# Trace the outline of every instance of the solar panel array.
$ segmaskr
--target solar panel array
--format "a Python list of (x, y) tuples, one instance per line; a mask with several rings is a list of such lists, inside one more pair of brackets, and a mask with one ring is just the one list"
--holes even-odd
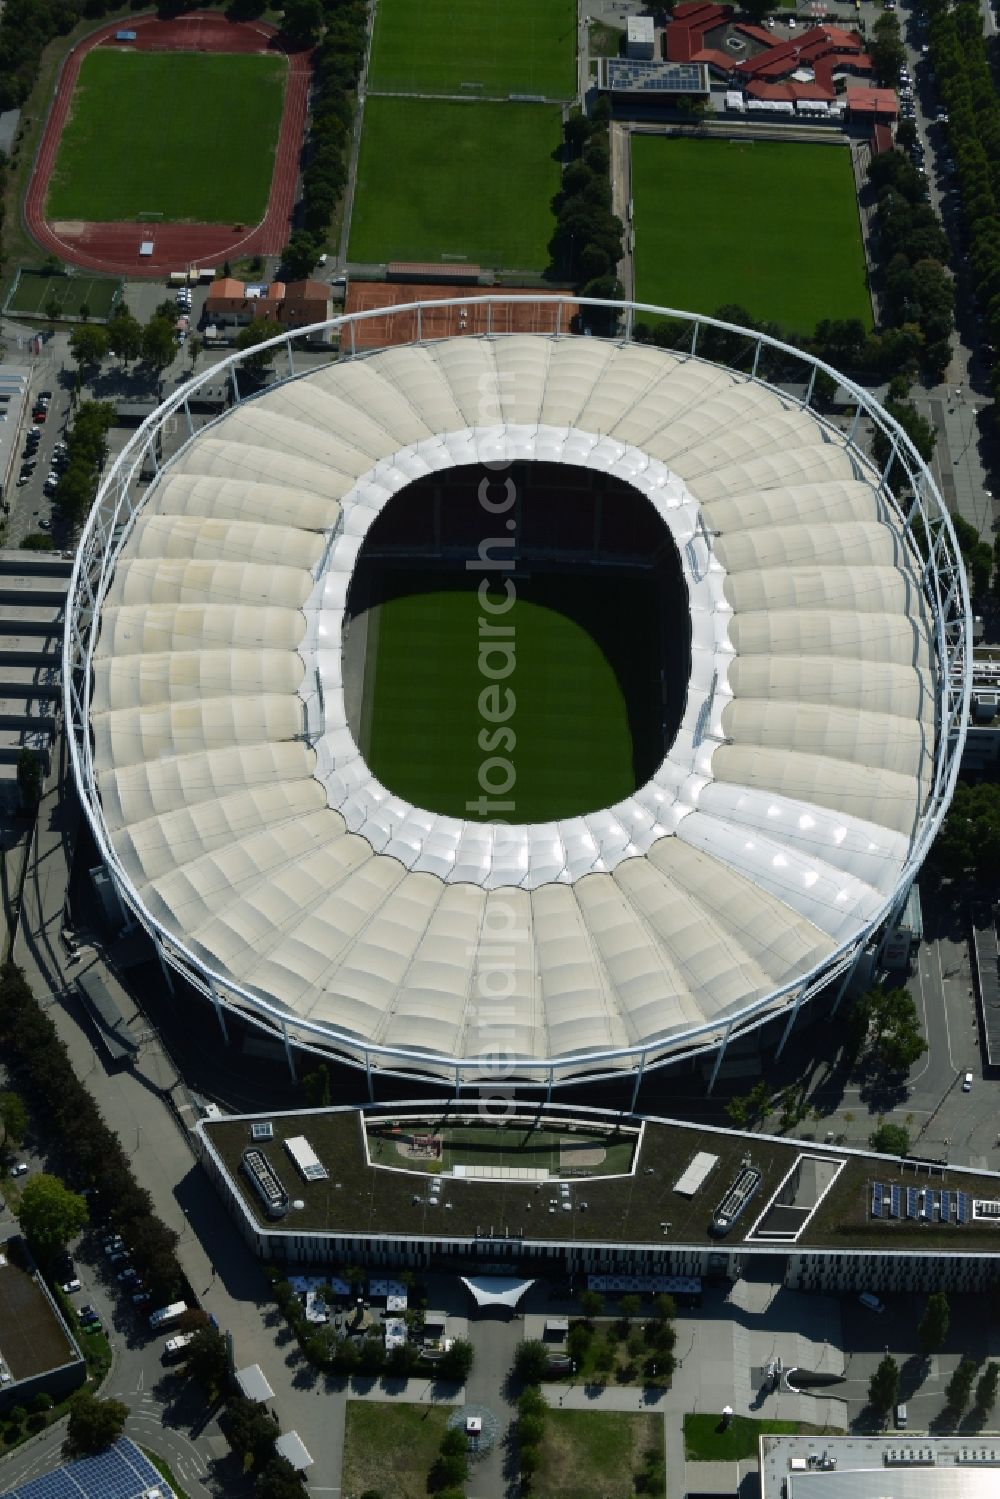
[(635, 59), (622, 59), (607, 59), (607, 79), (610, 90), (637, 92), (682, 94), (705, 92), (701, 65), (693, 63), (667, 63)]
[(173, 1499), (173, 1491), (146, 1457), (130, 1440), (123, 1438), (105, 1452), (73, 1462), (7, 1492), (7, 1499), (138, 1499), (155, 1493), (165, 1499)]
[(872, 1218), (883, 1219), (887, 1207), (889, 1219), (898, 1221), (903, 1216), (909, 1221), (928, 1224), (934, 1222), (964, 1225), (973, 1220), (973, 1200), (967, 1192), (904, 1187), (876, 1182), (872, 1184), (870, 1211)]

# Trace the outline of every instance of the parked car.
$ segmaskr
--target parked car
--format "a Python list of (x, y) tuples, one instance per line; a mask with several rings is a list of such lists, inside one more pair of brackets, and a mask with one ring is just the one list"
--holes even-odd
[(92, 1305), (87, 1304), (79, 1309), (78, 1316), (81, 1321), (94, 1320), (98, 1315)]
[(42, 517), (38, 522), (40, 530), (47, 531), (51, 529), (51, 522), (49, 519)]
[(862, 1292), (859, 1296), (859, 1303), (868, 1310), (877, 1313), (883, 1313), (885, 1310), (885, 1305), (874, 1293), (868, 1292)]
[(74, 1278), (62, 1283), (61, 1290), (66, 1294), (71, 1294), (82, 1289), (80, 1279)]
[(133, 1267), (129, 1266), (118, 1272), (117, 1279), (124, 1284), (129, 1284), (139, 1279), (138, 1273)]
[(26, 1162), (21, 1161), (14, 1164), (10, 1169), (10, 1175), (13, 1177), (19, 1177), (28, 1173), (29, 1168)]
[(127, 1262), (127, 1255), (120, 1250), (112, 1251), (108, 1256), (110, 1266), (124, 1266)]
[(133, 1291), (131, 1299), (133, 1305), (138, 1307), (147, 1304), (151, 1299), (151, 1293), (145, 1290)]
[(966, 1071), (963, 1077), (962, 1086), (962, 1092), (971, 1092), (973, 1084), (973, 1073), (970, 1071)]
[(83, 1330), (89, 1334), (98, 1333), (102, 1331), (102, 1323), (98, 1320), (92, 1320), (85, 1323)]
[(105, 1234), (102, 1240), (102, 1245), (106, 1252), (114, 1248), (122, 1246), (124, 1241), (120, 1235), (115, 1232), (110, 1232)]

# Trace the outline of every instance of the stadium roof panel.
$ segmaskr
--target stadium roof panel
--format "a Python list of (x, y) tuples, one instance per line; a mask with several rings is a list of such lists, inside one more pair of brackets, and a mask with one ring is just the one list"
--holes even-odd
[[(213, 976), (215, 990), (304, 1023), (356, 1058), (367, 1049), (482, 1065), (475, 1009), (489, 985), (484, 923), (512, 919), (525, 942), (511, 975), (505, 1049), (526, 1063), (556, 1061), (585, 1072), (595, 1054), (668, 1050), (737, 1016), (765, 1013), (876, 919), (898, 883), (919, 833), (935, 765), (935, 651), (926, 593), (875, 474), (839, 434), (794, 398), (716, 364), (635, 344), (514, 334), (500, 339), (456, 338), (343, 361), (247, 401), (194, 439), (152, 486), (103, 599), (91, 708), (95, 773), (114, 865), (127, 897)], [(620, 477), (648, 497), (675, 538), (691, 602), (692, 662), (685, 719), (661, 766), (627, 801), (564, 822), (517, 827), (465, 822), (411, 805), (374, 779), (352, 738), (345, 706), (340, 638), (353, 567), (373, 518), (411, 480), (453, 465), (534, 458), (570, 463)]]

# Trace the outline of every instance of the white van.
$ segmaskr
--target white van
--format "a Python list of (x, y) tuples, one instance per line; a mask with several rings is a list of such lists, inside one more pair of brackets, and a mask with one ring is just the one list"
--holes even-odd
[(180, 1319), (188, 1309), (186, 1302), (180, 1301), (154, 1311), (149, 1317), (149, 1326), (152, 1331), (157, 1331), (171, 1325)]

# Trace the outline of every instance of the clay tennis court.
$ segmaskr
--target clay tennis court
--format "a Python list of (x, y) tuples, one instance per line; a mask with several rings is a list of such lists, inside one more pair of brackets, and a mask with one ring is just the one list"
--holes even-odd
[[(463, 299), (458, 306), (422, 310), (420, 335), (424, 340), (445, 338), (462, 334), (482, 335), (490, 331), (498, 334), (515, 332), (550, 333), (556, 331), (557, 309), (553, 301), (541, 304), (492, 303), (492, 308), (476, 299), (491, 295), (491, 289), (468, 284), (378, 282), (352, 281), (348, 289), (345, 310), (349, 314), (428, 301)], [(383, 317), (374, 317), (354, 325), (354, 347), (360, 349), (412, 343), (417, 337), (417, 312), (389, 312)], [(571, 291), (555, 288), (551, 290), (494, 288), (495, 295), (506, 297), (561, 296), (572, 299)], [(578, 306), (571, 300), (563, 305), (560, 328), (567, 333)]]
[[(311, 51), (289, 52), (278, 45), (276, 28), (263, 22), (241, 23), (227, 21), (222, 14), (196, 11), (164, 21), (153, 14), (115, 21), (99, 28), (68, 55), (60, 74), (25, 201), (25, 220), (30, 233), (43, 249), (78, 267), (116, 275), (161, 277), (165, 272), (193, 265), (211, 266), (235, 255), (276, 254), (286, 244), (294, 205), (311, 70)], [(98, 46), (127, 46), (130, 50), (195, 51), (218, 53), (282, 53), (288, 59), (288, 77), (269, 199), (264, 218), (256, 225), (71, 221), (51, 224), (44, 215), (49, 184), (82, 62), (89, 52)], [(135, 33), (135, 40), (124, 43), (115, 38), (122, 29)], [(142, 242), (152, 242), (152, 254), (140, 255)]]

